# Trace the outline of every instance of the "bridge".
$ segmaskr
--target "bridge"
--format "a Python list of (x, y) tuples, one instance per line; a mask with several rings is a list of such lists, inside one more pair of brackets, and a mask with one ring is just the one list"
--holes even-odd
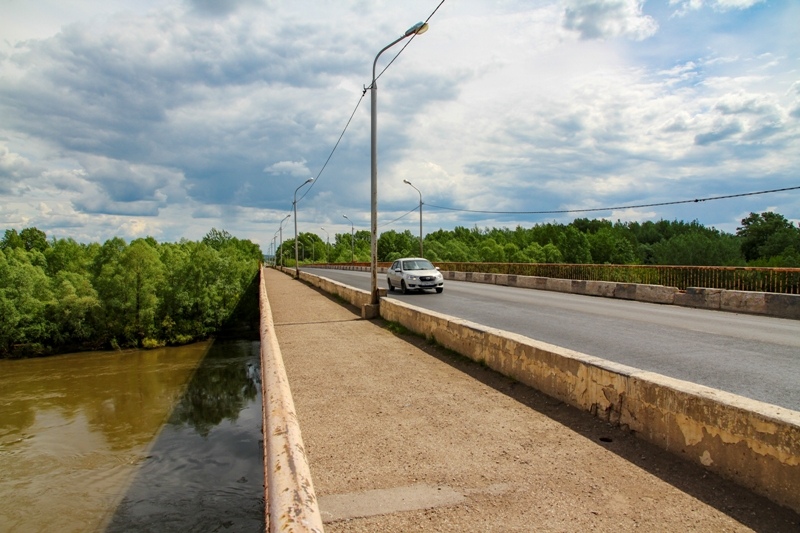
[[(607, 362), (474, 324), (421, 311), (396, 300), (383, 300), (380, 313), (389, 322), (363, 319), (358, 309), (359, 291), (303, 272), (302, 279), (325, 288), (323, 293), (274, 269), (262, 274), (262, 373), (267, 407), (265, 411), (267, 491), (269, 529), (275, 531), (485, 531), (620, 529), (797, 530), (800, 413)], [(272, 397), (291, 383), (289, 402)]]

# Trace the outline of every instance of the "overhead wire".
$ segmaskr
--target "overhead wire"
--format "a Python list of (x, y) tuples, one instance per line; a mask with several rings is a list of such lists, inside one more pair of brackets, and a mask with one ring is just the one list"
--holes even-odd
[[(365, 87), (338, 139), (322, 167), (316, 175), (314, 180), (297, 201), (298, 202), (304, 198), (313, 188), (327, 166), (345, 134), (367, 91), (398, 57), (413, 40), (417, 34), (412, 34), (410, 38), (406, 41), (400, 50), (395, 54), (391, 60), (372, 81), (369, 87)], [(425, 20), (424, 23), (428, 22), (445, 2), (445, 0), (442, 0)]]
[(503, 211), (473, 210), (434, 205), (426, 203), (425, 205), (432, 208), (460, 212), (470, 213), (511, 215), (524, 214), (558, 214), (587, 212), (608, 211), (624, 209), (630, 209), (694, 203), (766, 194), (795, 190), (800, 189), (800, 185), (791, 187), (744, 193), (675, 201), (633, 205), (596, 208), (530, 211)]
[(387, 222), (383, 224), (378, 225), (378, 227), (384, 227), (393, 224), (393, 223), (398, 221), (419, 209), (419, 207), (416, 207), (397, 218), (389, 222)]

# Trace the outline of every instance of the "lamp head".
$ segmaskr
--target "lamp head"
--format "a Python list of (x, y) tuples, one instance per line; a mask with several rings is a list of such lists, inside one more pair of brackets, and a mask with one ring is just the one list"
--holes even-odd
[(405, 36), (409, 36), (413, 34), (419, 35), (425, 33), (429, 27), (427, 23), (419, 22), (410, 28), (405, 32)]
[(406, 179), (404, 179), (403, 182), (410, 185), (412, 184)]

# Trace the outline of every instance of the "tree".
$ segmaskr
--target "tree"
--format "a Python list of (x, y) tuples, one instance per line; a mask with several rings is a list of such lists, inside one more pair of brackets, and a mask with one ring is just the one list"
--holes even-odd
[(652, 245), (653, 264), (662, 265), (718, 266), (736, 265), (741, 259), (738, 240), (730, 234), (725, 237), (720, 236), (713, 238), (703, 232), (692, 232), (678, 235), (668, 240), (664, 240)]
[(767, 259), (789, 253), (800, 252), (800, 230), (783, 216), (773, 212), (765, 212), (758, 214), (751, 212), (749, 216), (741, 221), (742, 226), (738, 227), (736, 233), (741, 241), (741, 250), (744, 257), (748, 262), (760, 259)]
[(52, 298), (49, 281), (43, 269), (31, 260), (33, 256), (44, 257), (38, 252), (27, 252), (22, 248), (6, 249), (4, 254), (5, 262), (0, 267), (0, 286), (2, 306), (8, 315), (3, 314), (3, 320), (14, 324), (12, 329), (4, 334), (8, 352), (13, 344), (20, 343), (41, 345), (47, 338), (51, 328), (46, 318), (45, 311)]
[(0, 249), (7, 250), (17, 248), (24, 248), (23, 240), (19, 234), (15, 229), (7, 229), (4, 234), (2, 241), (0, 241)]
[(592, 262), (592, 258), (588, 239), (586, 235), (582, 233), (572, 226), (567, 226), (564, 231), (558, 239), (557, 246), (563, 257), (563, 261), (568, 263), (587, 264)]
[(154, 334), (154, 322), (158, 300), (158, 295), (163, 274), (163, 266), (157, 251), (145, 239), (139, 239), (132, 242), (122, 255), (119, 263), (121, 268), (123, 281), (130, 289), (130, 299), (127, 303), (128, 314), (132, 320), (126, 326), (127, 338), (133, 337), (139, 342)]
[(381, 233), (377, 244), (378, 252), (378, 261), (392, 261), (400, 257), (407, 257), (413, 255), (418, 255), (419, 240), (413, 236), (409, 230), (405, 230), (402, 234), (392, 230)]
[(601, 264), (632, 264), (636, 262), (637, 257), (634, 249), (629, 240), (620, 235), (618, 231), (614, 229), (609, 225), (600, 227), (594, 234), (587, 235), (587, 239), (589, 243), (591, 260), (596, 263)]
[(34, 227), (24, 229), (19, 233), (24, 247), (27, 251), (31, 251), (35, 250), (44, 253), (49, 246), (46, 235), (44, 232)]

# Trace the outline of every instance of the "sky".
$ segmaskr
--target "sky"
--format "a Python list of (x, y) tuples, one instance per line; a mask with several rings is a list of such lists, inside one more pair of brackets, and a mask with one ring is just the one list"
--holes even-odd
[(584, 217), (624, 221), (693, 220), (732, 234), (750, 212), (776, 211), (798, 224), (800, 213), (800, 2), (789, 0), (195, 0), (0, 0), (0, 231), (36, 227), (51, 237), (98, 243), (115, 236), (129, 240), (150, 235), (160, 242), (200, 239), (214, 227), (259, 244), (266, 253), (282, 226), (284, 239), (294, 234), (293, 203), (296, 196), (298, 230), (334, 240), (336, 234), (370, 229), (370, 87), (375, 56), (417, 22), (428, 21), (428, 32), (404, 39), (381, 54), (377, 63), (378, 231), (419, 232), (419, 202), (422, 195), (424, 233), (456, 227), (523, 227)]

